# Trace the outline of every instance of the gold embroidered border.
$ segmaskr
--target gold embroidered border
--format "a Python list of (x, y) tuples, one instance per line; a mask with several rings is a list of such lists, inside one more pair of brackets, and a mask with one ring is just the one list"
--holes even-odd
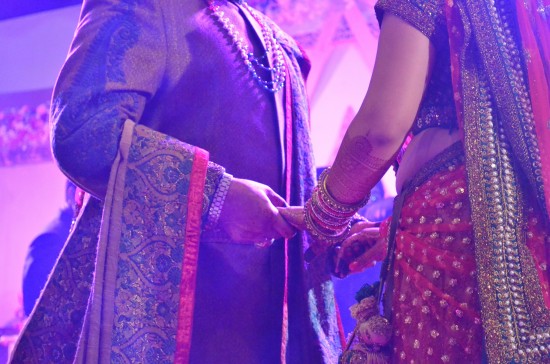
[[(515, 157), (505, 127), (495, 111), (498, 106), (499, 110), (504, 97), (494, 98), (488, 83), (497, 84), (496, 80), (507, 80), (506, 68), (495, 64), (482, 66), (477, 60), (477, 50), (471, 46), (462, 57), (462, 87), (464, 94), (465, 146), (472, 213), (476, 243), (476, 258), (478, 266), (478, 279), (487, 350), (490, 363), (539, 363), (547, 360), (550, 347), (550, 317), (543, 300), (533, 260), (525, 244), (523, 226), (523, 210), (524, 202), (519, 179), (513, 164)], [(506, 24), (502, 22), (499, 29), (495, 29), (487, 17), (498, 16), (494, 7), (486, 7), (485, 2), (471, 1), (468, 6), (476, 31), (477, 43), (483, 59), (495, 63), (502, 62), (489, 47), (495, 44), (495, 35), (500, 41), (499, 33), (507, 34)], [(502, 47), (496, 50), (505, 53), (511, 51), (509, 45), (501, 42)], [(486, 69), (490, 70), (491, 80), (482, 79)], [(518, 113), (507, 117), (519, 117), (524, 114)]]
[(521, 57), (525, 52), (515, 37), (516, 31), (510, 23), (515, 16), (512, 9), (514, 4), (509, 0), (471, 1), (470, 10), (481, 57), (488, 75), (488, 80), (492, 88), (499, 90), (493, 95), (502, 115), (507, 115), (503, 121), (505, 125), (505, 132), (508, 137), (521, 168), (535, 192), (541, 206), (545, 206), (544, 187), (541, 174), (541, 167), (540, 152), (535, 132), (535, 125), (525, 73), (523, 62)]

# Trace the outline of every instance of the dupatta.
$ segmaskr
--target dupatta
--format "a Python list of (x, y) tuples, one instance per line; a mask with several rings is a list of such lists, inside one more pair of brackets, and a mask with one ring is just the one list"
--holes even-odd
[(517, 1), (501, 0), (493, 1), (466, 0), (462, 1), (447, 1), (446, 13), (451, 53), (452, 76), (458, 119), (463, 131), (472, 216), (476, 241), (476, 263), (486, 349), (490, 363), (530, 362), (548, 362), (550, 349), (550, 313), (548, 301), (541, 288), (541, 280), (547, 279), (548, 274), (544, 268), (536, 264), (532, 253), (527, 246), (526, 220), (528, 201), (536, 200), (540, 217), (548, 226), (550, 201), (550, 120), (548, 91), (549, 87), (549, 43), (548, 1)]

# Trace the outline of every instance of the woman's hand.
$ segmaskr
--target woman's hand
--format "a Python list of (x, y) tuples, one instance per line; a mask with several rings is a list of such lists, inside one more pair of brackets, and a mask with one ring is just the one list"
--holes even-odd
[[(332, 270), (335, 275), (342, 278), (351, 273), (357, 273), (375, 265), (377, 261), (384, 259), (387, 250), (386, 239), (380, 237), (379, 228), (380, 222), (364, 221), (356, 222), (351, 228), (349, 237), (340, 244), (333, 247), (333, 260), (334, 267)], [(297, 229), (302, 230), (306, 229), (304, 218), (304, 207), (292, 206), (290, 207), (277, 207), (280, 213), (288, 223)]]
[(387, 248), (386, 239), (380, 236), (379, 223), (364, 221), (355, 224), (352, 228), (349, 237), (345, 239), (337, 250), (335, 266), (335, 275), (342, 277), (350, 273), (357, 273), (373, 266), (385, 257)]
[(300, 206), (290, 206), (288, 207), (278, 207), (279, 212), (287, 222), (295, 228), (299, 230), (305, 230), (306, 228), (304, 211), (304, 207)]

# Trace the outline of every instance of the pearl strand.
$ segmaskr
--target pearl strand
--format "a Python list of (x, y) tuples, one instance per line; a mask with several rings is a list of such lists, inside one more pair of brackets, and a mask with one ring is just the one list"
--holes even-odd
[[(257, 57), (251, 52), (249, 52), (248, 44), (237, 29), (225, 15), (225, 14), (215, 2), (215, 0), (208, 0), (208, 6), (212, 13), (213, 18), (219, 22), (221, 26), (228, 34), (237, 48), (240, 55), (252, 76), (255, 81), (266, 90), (270, 92), (275, 93), (282, 89), (285, 82), (286, 72), (286, 68), (281, 47), (272, 28), (258, 15), (256, 11), (252, 8), (244, 1), (240, 2), (258, 23), (262, 31), (261, 35), (266, 45), (266, 52), (262, 57)], [(255, 69), (260, 68), (269, 72), (271, 76), (271, 79), (264, 80)], [(270, 54), (273, 60), (273, 67), (267, 66), (262, 63), (262, 59), (268, 61)]]

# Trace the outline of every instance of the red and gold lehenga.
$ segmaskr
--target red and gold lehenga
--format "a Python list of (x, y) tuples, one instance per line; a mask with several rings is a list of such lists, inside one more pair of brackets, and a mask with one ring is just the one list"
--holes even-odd
[(457, 143), (435, 158), (428, 168), (423, 169), (408, 186), (397, 201), (402, 201), (401, 212), (395, 237), (391, 301), (392, 323), (394, 327), (393, 349), (395, 358), (404, 362), (419, 362), (419, 358), (444, 362), (455, 362), (458, 358), (470, 363), (478, 362), (482, 338), (480, 307), (477, 292), (473, 230), (470, 214), (470, 206), (467, 191), (467, 182), (462, 143)]
[[(437, 156), (429, 165), (421, 170), (396, 201), (400, 205), (396, 207), (400, 214), (395, 235), (392, 277), (391, 312), (394, 331), (393, 347), (395, 361), (410, 362), (423, 362), (423, 358), (437, 362), (453, 362), (464, 361), (470, 363), (482, 362), (483, 342), (482, 320), (476, 268), (475, 241), (462, 143), (456, 143)], [(550, 235), (533, 200), (525, 202), (523, 225), (525, 233), (525, 244), (533, 258), (539, 279), (543, 298), (548, 308), (550, 296), (547, 268), (549, 257), (548, 240)]]
[(385, 296), (386, 312), (393, 325), (393, 362), (412, 363), (481, 363), (550, 363), (550, 302), (548, 265), (550, 245), (550, 221), (548, 212), (550, 204), (550, 100), (549, 95), (549, 1), (490, 1), (381, 0), (377, 5), (378, 14), (390, 13), (399, 16), (425, 34), (436, 48), (437, 57), (432, 77), (413, 128), (413, 134), (429, 127), (457, 128), (462, 134), (464, 140), (448, 148), (425, 165), (396, 199), (392, 222), (383, 233), (389, 236), (390, 252)]

